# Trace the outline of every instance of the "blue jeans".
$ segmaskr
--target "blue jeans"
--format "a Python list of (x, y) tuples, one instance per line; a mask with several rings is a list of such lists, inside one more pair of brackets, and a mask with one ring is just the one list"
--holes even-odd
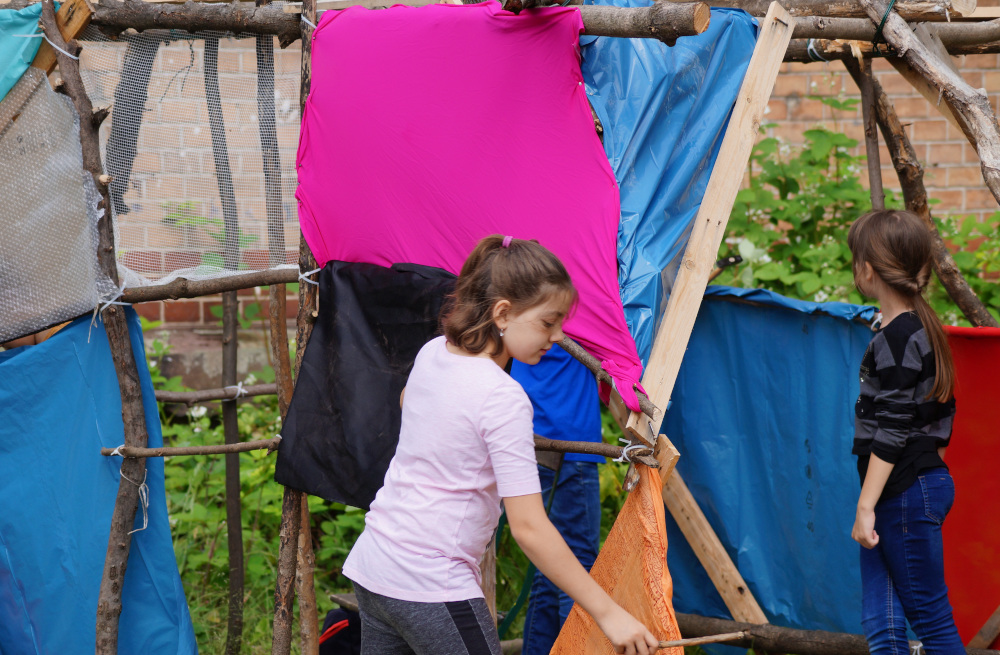
[[(601, 515), (598, 469), (596, 463), (563, 461), (554, 499), (549, 514), (550, 519), (584, 567), (589, 571), (598, 553)], [(537, 570), (533, 580), (525, 619), (522, 655), (548, 655), (561, 627), (574, 602)], [(554, 470), (539, 466), (543, 500), (547, 501), (554, 477)]]
[(875, 509), (875, 528), (879, 538), (879, 544), (871, 550), (861, 547), (862, 600), (862, 624), (872, 655), (906, 655), (910, 652), (906, 629), (907, 618), (928, 655), (960, 655), (966, 652), (955, 626), (945, 584), (941, 526), (953, 503), (955, 490), (952, 478), (945, 467), (923, 471), (912, 486), (900, 495), (880, 502)]

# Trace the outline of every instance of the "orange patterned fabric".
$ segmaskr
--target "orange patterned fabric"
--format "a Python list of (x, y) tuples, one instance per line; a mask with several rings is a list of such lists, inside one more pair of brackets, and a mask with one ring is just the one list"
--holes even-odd
[[(642, 622), (661, 641), (681, 639), (672, 604), (672, 580), (666, 565), (667, 544), (664, 509), (661, 493), (662, 484), (657, 470), (639, 464), (640, 480), (626, 501), (591, 571), (592, 577), (626, 610)], [(575, 604), (562, 629), (550, 655), (613, 655), (614, 649), (591, 617)], [(658, 651), (663, 655), (683, 655), (683, 649), (678, 647)]]

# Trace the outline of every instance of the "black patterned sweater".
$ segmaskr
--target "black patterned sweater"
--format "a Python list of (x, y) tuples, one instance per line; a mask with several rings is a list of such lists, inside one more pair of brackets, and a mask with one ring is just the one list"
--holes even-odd
[(922, 470), (946, 466), (936, 450), (949, 444), (955, 410), (954, 398), (945, 403), (927, 397), (935, 383), (936, 368), (934, 354), (922, 323), (915, 312), (906, 312), (898, 316), (874, 335), (863, 358), (860, 371), (860, 393), (855, 408), (855, 435), (852, 453), (858, 456), (858, 471), (863, 485), (871, 454), (895, 465), (879, 500), (883, 500), (900, 494), (912, 485)]

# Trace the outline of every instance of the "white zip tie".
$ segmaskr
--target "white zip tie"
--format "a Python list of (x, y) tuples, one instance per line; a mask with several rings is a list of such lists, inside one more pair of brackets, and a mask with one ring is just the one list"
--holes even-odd
[(911, 655), (919, 655), (922, 653), (923, 645), (921, 641), (915, 641), (910, 644), (911, 650)]
[(322, 270), (321, 268), (317, 268), (307, 272), (300, 272), (297, 278), (301, 281), (318, 286), (318, 282), (313, 280), (308, 277)]
[(79, 57), (72, 54), (61, 48), (57, 45), (43, 32), (39, 33), (31, 34), (21, 34), (13, 35), (11, 36), (26, 38), (36, 38), (40, 37), (45, 39), (54, 49), (75, 60), (79, 60)]
[(225, 387), (225, 389), (234, 389), (235, 391), (234, 399), (238, 399), (239, 397), (247, 395), (247, 390), (243, 386), (243, 381), (241, 381), (236, 385), (230, 385)]
[(88, 336), (87, 343), (90, 344), (91, 331), (94, 326), (99, 315), (111, 305), (131, 305), (129, 303), (116, 300), (123, 295), (126, 284), (122, 283), (121, 287), (117, 289), (115, 293), (108, 299), (99, 299), (98, 304), (95, 308), (90, 325), (88, 328)]
[(815, 39), (809, 39), (807, 42), (807, 53), (813, 61), (819, 61), (826, 62), (830, 61), (821, 56), (815, 47)]
[(301, 18), (301, 21), (312, 27), (313, 30), (317, 29), (317, 26), (308, 19), (304, 14), (300, 14)]
[(109, 457), (114, 456), (118, 456), (123, 457), (125, 456), (121, 454), (120, 450), (125, 447), (125, 444), (122, 444), (122, 445), (115, 447), (113, 451), (109, 454)]
[(135, 529), (127, 533), (130, 534), (147, 529), (148, 525), (148, 515), (149, 493), (149, 489), (146, 483), (146, 475), (149, 470), (144, 470), (144, 476), (141, 484), (137, 483), (129, 478), (119, 471), (121, 477), (138, 487), (139, 501), (143, 511), (143, 527)]

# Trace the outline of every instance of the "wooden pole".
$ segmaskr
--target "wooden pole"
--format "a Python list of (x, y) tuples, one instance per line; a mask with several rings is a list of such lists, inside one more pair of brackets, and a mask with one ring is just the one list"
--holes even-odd
[[(921, 217), (931, 234), (933, 242), (933, 267), (942, 285), (970, 322), (978, 326), (999, 327), (997, 322), (972, 290), (959, 270), (933, 221), (923, 180), (923, 168), (891, 102), (877, 80), (872, 78), (875, 115), (899, 179), (906, 208)], [(857, 60), (846, 57), (842, 62), (860, 87), (861, 73)]]
[(123, 301), (134, 304), (138, 303), (203, 297), (228, 291), (295, 282), (299, 273), (297, 269), (291, 268), (271, 269), (233, 274), (223, 277), (204, 280), (191, 280), (180, 278), (166, 284), (159, 284), (125, 289), (122, 296)]
[(858, 0), (866, 10), (870, 19), (878, 24), (885, 18), (883, 33), (886, 42), (894, 47), (912, 68), (926, 79), (941, 95), (959, 121), (967, 137), (977, 150), (984, 179), (994, 198), (1000, 202), (1000, 129), (990, 101), (984, 90), (974, 89), (915, 36), (910, 27), (898, 14), (889, 11), (888, 0)]
[[(729, 632), (742, 631), (746, 633), (745, 637), (731, 644), (743, 648), (753, 648), (757, 653), (763, 650), (793, 653), (797, 655), (869, 655), (869, 650), (864, 637), (860, 635), (788, 628), (767, 624), (755, 624), (681, 613), (677, 613), (676, 618), (682, 635), (692, 637)], [(981, 650), (969, 648), (965, 650), (968, 655), (1000, 655), (1000, 651), (992, 650)]]
[[(895, 8), (906, 21), (944, 21), (971, 16), (977, 5), (976, 0), (897, 0)], [(795, 18), (814, 16), (848, 18), (868, 18), (864, 10), (855, 0), (797, 0), (787, 3), (786, 9)], [(712, 7), (726, 7), (742, 9), (755, 16), (762, 16), (766, 14), (769, 4), (768, 0), (707, 0)]]
[[(275, 594), (275, 612), (272, 642), (272, 655), (290, 655), (292, 608), (295, 592), (293, 586), (296, 576), (299, 533), (301, 529), (303, 494), (296, 490), (286, 487), (283, 496), (278, 565)], [(311, 78), (311, 44), (312, 34), (317, 21), (315, 0), (304, 0), (301, 17), (296, 26), (301, 38), (300, 117), (308, 95)], [(299, 308), (297, 316), (296, 353), (294, 371), (298, 373), (314, 320), (313, 312), (316, 308), (316, 285), (303, 283), (299, 286)], [(315, 260), (300, 231), (299, 258), (299, 268), (302, 273), (315, 269)]]
[(1000, 635), (1000, 606), (992, 614), (986, 622), (973, 638), (968, 643), (968, 648), (988, 648)]
[(224, 400), (238, 400), (244, 398), (248, 399), (252, 397), (266, 395), (276, 395), (278, 388), (276, 384), (261, 384), (243, 387), (241, 392), (236, 387), (208, 389), (204, 390), (184, 392), (174, 392), (162, 390), (155, 390), (155, 397), (158, 402), (173, 403), (190, 405), (205, 402)]
[[(216, 179), (223, 211), (224, 241), (223, 254), (225, 269), (237, 271), (240, 260), (238, 216), (232, 181), (218, 79), (218, 61), (219, 41), (216, 36), (205, 39), (204, 60), (204, 74), (205, 92), (209, 118)], [(229, 599), (226, 646), (226, 655), (237, 655), (241, 651), (243, 623), (244, 554), (242, 532), (241, 491), (239, 453), (230, 452), (225, 455), (225, 477), (228, 555), (229, 561)], [(238, 293), (234, 290), (223, 293), (223, 386), (236, 386), (238, 337)], [(239, 444), (236, 400), (225, 400), (222, 406), (224, 437), (226, 445)]]
[(871, 202), (873, 210), (885, 210), (885, 196), (883, 188), (877, 128), (876, 123), (874, 104), (873, 78), (870, 58), (863, 58), (860, 68), (860, 84), (863, 121)]
[[(785, 55), (784, 61), (805, 63), (841, 60), (855, 57), (851, 47), (851, 42), (837, 39), (794, 39), (789, 45)], [(966, 44), (945, 44), (948, 53), (953, 56), (983, 54), (995, 54), (1000, 52), (1000, 40)], [(889, 56), (885, 48), (881, 48), (879, 53), (874, 53), (870, 42), (854, 42), (854, 46), (860, 49), (864, 56), (873, 58)], [(973, 28), (979, 25), (968, 23), (959, 24)]]
[[(776, 1), (761, 22), (761, 30), (725, 134), (683, 257), (642, 381), (651, 401), (663, 408), (668, 403), (708, 280), (713, 269), (735, 197), (742, 180), (783, 56), (796, 22)], [(664, 478), (663, 496), (675, 520), (690, 524), (684, 534), (704, 564), (710, 556), (715, 570), (707, 569), (733, 616), (766, 624), (766, 618), (705, 518), (691, 498), (680, 494), (687, 489), (676, 472)], [(625, 428), (632, 434), (649, 422), (653, 432), (658, 434), (662, 418), (652, 419), (632, 411)], [(658, 457), (669, 457), (673, 454), (660, 450)]]
[(280, 442), (280, 438), (269, 439), (221, 445), (181, 447), (140, 448), (125, 446), (114, 449), (105, 447), (101, 449), (101, 455), (108, 456), (119, 455), (127, 459), (132, 458), (209, 455), (247, 452), (255, 450), (266, 450), (270, 451), (276, 448)]
[[(299, 15), (287, 13), (280, 7), (257, 7), (250, 3), (190, 3), (182, 5), (145, 2), (123, 2), (119, 0), (102, 0), (95, 10), (93, 22), (112, 39), (128, 29), (142, 31), (151, 29), (196, 31), (216, 31), (276, 35), (282, 48), (300, 38)], [(585, 6), (579, 7), (584, 23), (585, 34), (637, 38), (655, 38), (670, 43), (680, 37), (704, 32), (710, 19), (710, 8), (702, 2), (676, 3), (659, 2), (650, 7), (623, 7)], [(316, 14), (314, 2), (312, 14)]]
[(659, 641), (658, 649), (663, 649), (679, 647), (687, 647), (700, 645), (724, 643), (740, 640), (746, 638), (747, 633), (743, 631), (738, 632), (716, 635), (711, 635), (703, 637), (688, 638), (671, 641)]
[[(98, 207), (102, 214), (98, 224), (98, 261), (101, 271), (117, 286), (118, 280), (111, 209), (106, 180), (101, 163), (98, 129), (107, 112), (95, 112), (82, 82), (77, 59), (80, 47), (74, 40), (69, 43), (62, 36), (52, 0), (43, 0), (41, 22), (44, 34), (62, 50), (55, 53), (66, 93), (71, 99), (79, 117), (81, 147), (84, 170), (91, 175), (101, 196)], [(95, 652), (99, 655), (116, 653), (122, 590), (131, 542), (130, 534), (139, 502), (139, 486), (145, 481), (145, 460), (122, 461), (120, 482), (112, 515), (108, 544), (97, 604)], [(119, 306), (111, 305), (102, 314), (119, 385), (121, 398), (125, 445), (143, 448), (148, 443), (138, 370), (133, 353), (124, 310)]]

